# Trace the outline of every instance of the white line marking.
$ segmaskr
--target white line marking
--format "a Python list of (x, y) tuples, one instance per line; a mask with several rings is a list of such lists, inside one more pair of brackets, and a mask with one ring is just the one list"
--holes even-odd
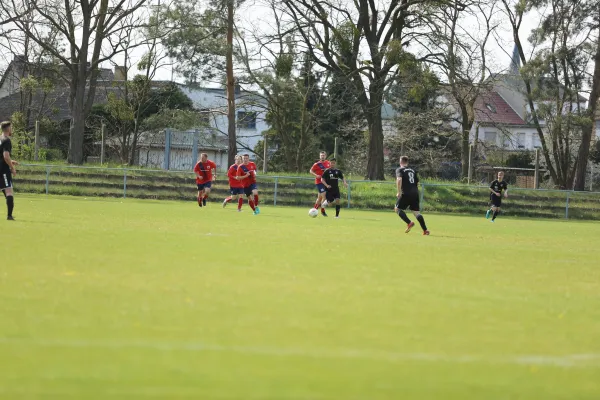
[(161, 351), (227, 352), (231, 353), (280, 357), (326, 358), (335, 359), (356, 359), (380, 361), (396, 363), (406, 361), (437, 362), (460, 364), (493, 364), (526, 365), (569, 367), (600, 367), (600, 353), (591, 353), (556, 355), (462, 355), (427, 353), (407, 353), (389, 352), (378, 350), (356, 349), (315, 349), (291, 348), (260, 346), (226, 346), (195, 342), (134, 341), (130, 340), (78, 340), (7, 338), (0, 338), (0, 345), (15, 346), (19, 345), (43, 347), (119, 349), (144, 349)]

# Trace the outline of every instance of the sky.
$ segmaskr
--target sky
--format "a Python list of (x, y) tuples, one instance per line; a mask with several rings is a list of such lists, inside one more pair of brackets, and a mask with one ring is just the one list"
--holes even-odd
[[(497, 37), (490, 41), (490, 49), (493, 55), (495, 70), (500, 71), (509, 67), (514, 46), (511, 29), (508, 21), (504, 21), (497, 31)], [(238, 24), (242, 29), (249, 28), (254, 25), (260, 25), (264, 26), (268, 24), (269, 11), (264, 6), (260, 5), (260, 1), (252, 0), (247, 2), (237, 15), (238, 19)], [(522, 41), (525, 47), (525, 52), (532, 51), (526, 38), (532, 29), (536, 28), (539, 22), (539, 15), (532, 14), (523, 20), (521, 31)], [(157, 73), (156, 79), (165, 80), (171, 80), (172, 78), (176, 81), (183, 83), (183, 78), (175, 74), (172, 67), (165, 67), (160, 69)], [(218, 86), (218, 84), (214, 83), (204, 86)], [(475, 25), (478, 22), (474, 19), (470, 22)]]
[[(512, 33), (510, 31), (510, 27), (506, 21), (498, 30), (497, 37), (491, 40), (490, 47), (494, 58), (495, 70), (501, 70), (507, 68), (510, 64), (510, 60), (513, 49)], [(248, 29), (257, 24), (264, 26), (269, 25), (269, 15), (265, 6), (261, 5), (260, 0), (247, 0), (243, 7), (237, 14), (238, 20), (238, 26), (242, 29)], [(523, 42), (526, 47), (526, 51), (530, 51), (528, 42), (525, 40), (531, 30), (536, 27), (540, 17), (535, 15), (531, 15), (525, 19), (521, 29)], [(160, 80), (173, 80), (183, 83), (183, 78), (174, 73), (172, 66), (167, 66), (158, 70), (155, 79)], [(0, 57), (0, 71), (2, 71), (11, 60), (11, 56), (3, 53)], [(132, 57), (134, 63), (143, 56), (144, 50), (140, 49), (133, 52)], [(112, 64), (106, 61), (102, 66), (106, 68), (112, 68)], [(209, 83), (203, 86), (216, 87), (219, 83)], [(477, 22), (474, 17), (470, 22), (475, 26)], [(123, 62), (117, 58), (115, 62), (119, 64)], [(159, 0), (151, 0), (152, 5)]]

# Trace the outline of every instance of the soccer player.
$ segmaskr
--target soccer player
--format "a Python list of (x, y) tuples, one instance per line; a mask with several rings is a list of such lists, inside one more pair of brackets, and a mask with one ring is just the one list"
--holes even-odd
[(200, 159), (194, 167), (194, 171), (196, 175), (196, 180), (198, 191), (198, 196), (197, 198), (199, 207), (206, 206), (206, 202), (211, 190), (212, 183), (216, 178), (216, 164), (212, 161), (208, 159), (208, 155), (205, 153), (201, 153)]
[(326, 169), (330, 167), (330, 162), (326, 159), (327, 155), (325, 151), (320, 151), (319, 161), (314, 163), (309, 172), (315, 176), (315, 184), (318, 192), (318, 196), (315, 203), (314, 208), (318, 210), (320, 206), (321, 213), (324, 217), (328, 217), (322, 204), (326, 201), (326, 189), (322, 182), (322, 175)]
[(487, 210), (486, 215), (486, 219), (489, 219), (490, 213), (493, 212), (492, 218), (491, 222), (495, 222), (496, 217), (500, 213), (501, 209), (502, 195), (506, 198), (508, 197), (508, 184), (504, 180), (504, 171), (498, 171), (497, 179), (492, 182), (489, 188), (491, 193), (490, 194), (491, 208)]
[(260, 214), (260, 208), (258, 207), (259, 203), (259, 199), (258, 188), (256, 180), (256, 174), (257, 168), (254, 162), (250, 161), (249, 154), (243, 154), (243, 163), (244, 167), (251, 171), (251, 175), (249, 180), (251, 188), (251, 194), (252, 194), (255, 207), (256, 214)]
[(2, 190), (6, 198), (7, 210), (7, 220), (15, 220), (12, 214), (14, 207), (14, 200), (12, 182), (12, 176), (16, 175), (15, 167), (19, 163), (11, 159), (12, 144), (10, 137), (12, 134), (12, 126), (10, 121), (0, 123), (1, 134), (0, 137), (0, 151), (3, 155), (0, 159), (0, 190)]
[(396, 171), (397, 183), (397, 198), (395, 210), (399, 216), (407, 225), (405, 233), (409, 232), (415, 224), (407, 216), (404, 210), (409, 207), (420, 224), (423, 231), (423, 235), (429, 235), (430, 233), (426, 226), (424, 218), (420, 213), (418, 184), (419, 180), (416, 172), (412, 169), (408, 167), (408, 157), (403, 155), (400, 159), (400, 166)]
[(243, 199), (242, 195), (244, 194), (243, 184), (237, 175), (238, 168), (243, 162), (242, 157), (236, 154), (235, 159), (235, 163), (231, 165), (227, 173), (229, 181), (230, 187), (230, 195), (223, 202), (223, 208), (227, 207), (226, 206), (233, 198), (235, 196), (238, 203), (238, 212), (240, 212), (243, 204)]
[(347, 187), (347, 183), (343, 175), (342, 171), (336, 168), (336, 159), (332, 158), (330, 161), (330, 167), (326, 169), (323, 173), (321, 178), (322, 182), (326, 189), (326, 202), (321, 205), (325, 206), (328, 204), (335, 203), (336, 214), (335, 218), (339, 218), (340, 208), (340, 199), (339, 180), (341, 179), (345, 187)]
[(248, 200), (249, 205), (253, 211), (254, 215), (258, 215), (260, 213), (260, 209), (255, 205), (255, 201), (258, 201), (258, 194), (256, 182), (256, 167), (254, 163), (249, 161), (249, 155), (244, 153), (243, 157), (243, 161), (238, 168), (237, 173), (238, 178), (242, 182), (243, 186), (243, 190)]

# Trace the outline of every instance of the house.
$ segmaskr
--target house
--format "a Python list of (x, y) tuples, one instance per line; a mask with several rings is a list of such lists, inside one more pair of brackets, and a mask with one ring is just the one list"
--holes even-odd
[[(265, 120), (267, 101), (257, 93), (240, 89), (237, 85), (235, 93), (236, 101), (236, 135), (238, 151), (252, 154), (255, 147), (270, 127)], [(208, 88), (189, 85), (185, 86), (181, 85), (181, 89), (193, 102), (196, 109), (206, 111), (209, 116), (209, 124), (214, 134), (226, 137), (228, 128), (227, 107), (227, 95), (224, 88)]]
[(474, 105), (475, 117), (475, 121), (470, 133), (470, 140), (473, 144), (475, 140), (488, 146), (510, 150), (532, 150), (541, 146), (538, 134), (535, 126), (525, 120), (505, 99), (498, 91), (491, 89), (481, 94), (476, 100)]
[[(20, 92), (20, 82), (22, 78), (30, 76), (49, 80), (53, 83), (55, 87), (69, 87), (61, 77), (69, 74), (66, 67), (62, 64), (53, 64), (49, 63), (41, 64), (35, 64), (27, 63), (25, 56), (16, 55), (11, 61), (0, 79), (0, 99)], [(112, 69), (104, 68), (99, 68), (98, 82), (102, 85), (104, 83), (113, 82), (115, 75)]]

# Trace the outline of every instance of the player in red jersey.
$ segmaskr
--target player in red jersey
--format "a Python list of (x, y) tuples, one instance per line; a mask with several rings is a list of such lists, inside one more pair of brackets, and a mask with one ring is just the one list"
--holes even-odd
[(208, 155), (205, 153), (201, 153), (200, 159), (194, 167), (194, 171), (196, 175), (196, 180), (198, 191), (198, 196), (197, 198), (199, 207), (206, 206), (206, 200), (211, 190), (212, 183), (216, 178), (216, 164), (212, 161), (208, 159)]
[(229, 181), (230, 187), (230, 195), (223, 202), (223, 209), (232, 200), (235, 195), (238, 203), (238, 212), (240, 212), (243, 204), (243, 199), (242, 195), (244, 192), (243, 183), (237, 175), (238, 168), (243, 163), (242, 157), (236, 154), (235, 159), (235, 163), (231, 165), (227, 173)]
[(256, 214), (260, 214), (260, 208), (258, 207), (259, 203), (259, 199), (258, 188), (256, 181), (256, 173), (257, 169), (256, 164), (249, 159), (249, 154), (243, 154), (243, 163), (252, 173), (250, 181), (250, 187), (254, 202), (256, 210)]
[(250, 206), (254, 212), (254, 215), (258, 215), (260, 213), (260, 209), (255, 205), (258, 200), (258, 192), (256, 182), (256, 165), (252, 162), (249, 161), (249, 155), (244, 153), (243, 158), (243, 162), (238, 168), (238, 177), (242, 180), (244, 189), (244, 194), (248, 197), (248, 202)]
[(330, 162), (326, 159), (327, 155), (325, 151), (320, 151), (320, 160), (314, 163), (309, 172), (315, 176), (315, 184), (318, 191), (318, 196), (314, 206), (314, 208), (318, 210), (320, 206), (321, 214), (326, 217), (327, 217), (325, 210), (322, 206), (326, 199), (326, 194), (327, 190), (323, 184), (321, 178), (326, 169), (330, 168)]

